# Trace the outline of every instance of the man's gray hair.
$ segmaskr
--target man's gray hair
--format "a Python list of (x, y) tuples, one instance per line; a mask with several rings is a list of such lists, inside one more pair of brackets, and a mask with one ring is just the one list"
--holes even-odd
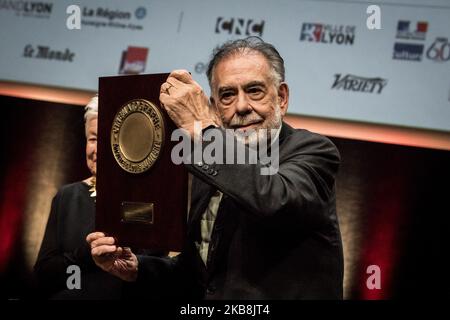
[(87, 130), (87, 125), (91, 119), (99, 117), (98, 116), (98, 94), (97, 94), (93, 97), (92, 97), (88, 104), (85, 107), (85, 112), (84, 117), (85, 123), (85, 127)]
[(277, 86), (285, 80), (285, 72), (284, 61), (274, 46), (264, 41), (261, 38), (254, 36), (243, 39), (233, 40), (228, 41), (214, 49), (213, 53), (206, 72), (210, 86), (212, 89), (212, 84), (214, 68), (224, 59), (234, 54), (243, 53), (254, 51), (260, 53), (267, 59), (272, 70), (273, 80)]

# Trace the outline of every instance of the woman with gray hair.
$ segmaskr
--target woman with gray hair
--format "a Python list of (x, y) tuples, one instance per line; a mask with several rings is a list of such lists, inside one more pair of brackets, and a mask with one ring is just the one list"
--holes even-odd
[[(85, 240), (87, 234), (94, 230), (95, 220), (95, 186), (97, 155), (97, 131), (98, 97), (96, 94), (90, 101), (85, 108), (86, 162), (91, 174), (87, 179), (61, 187), (52, 202), (51, 209), (44, 237), (34, 269), (38, 280), (39, 289), (52, 299), (111, 299), (122, 298), (122, 282), (116, 278), (103, 271), (94, 264), (91, 257), (90, 249)], [(77, 273), (82, 277), (76, 278)]]
[(85, 113), (84, 117), (85, 121), (86, 145), (86, 157), (87, 165), (93, 177), (88, 178), (84, 182), (92, 187), (91, 190), (91, 196), (95, 198), (95, 183), (96, 173), (97, 151), (97, 129), (98, 107), (98, 94), (91, 99), (91, 101), (85, 106)]

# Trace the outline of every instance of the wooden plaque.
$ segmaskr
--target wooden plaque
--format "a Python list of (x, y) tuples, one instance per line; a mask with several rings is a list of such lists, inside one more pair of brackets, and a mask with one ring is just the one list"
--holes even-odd
[(159, 103), (160, 86), (167, 79), (168, 74), (101, 77), (99, 81), (99, 104), (98, 127), (96, 199), (96, 230), (104, 232), (117, 238), (120, 245), (134, 248), (170, 251), (181, 251), (185, 234), (187, 214), (188, 180), (187, 171), (183, 165), (175, 165), (171, 160), (171, 151), (173, 146), (179, 142), (170, 140), (171, 132), (177, 128)]

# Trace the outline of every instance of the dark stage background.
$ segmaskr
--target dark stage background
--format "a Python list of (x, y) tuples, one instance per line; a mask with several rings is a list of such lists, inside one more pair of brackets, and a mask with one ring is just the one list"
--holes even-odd
[[(342, 163), (337, 179), (338, 212), (344, 244), (345, 264), (345, 295), (346, 299), (443, 298), (448, 296), (449, 280), (446, 262), (449, 243), (448, 236), (450, 207), (449, 203), (450, 151), (444, 151), (336, 138), (330, 137), (341, 151)], [(43, 235), (52, 197), (61, 185), (83, 179), (90, 176), (85, 164), (85, 145), (83, 115), (84, 111), (80, 106), (68, 105), (0, 96), (1, 119), (0, 238), (0, 294), (1, 298), (18, 299), (34, 297), (32, 269)], [(366, 271), (369, 265), (378, 265), (381, 271), (381, 289), (368, 289), (365, 282), (369, 276)]]

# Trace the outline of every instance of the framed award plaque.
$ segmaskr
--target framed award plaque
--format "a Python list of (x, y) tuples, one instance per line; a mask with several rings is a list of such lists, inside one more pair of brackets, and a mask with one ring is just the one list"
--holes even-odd
[(159, 103), (160, 86), (167, 78), (169, 74), (153, 74), (125, 76), (101, 77), (99, 81), (99, 100), (96, 191), (96, 230), (117, 238), (119, 245), (142, 249), (170, 251), (181, 251), (185, 234), (188, 205), (188, 174), (183, 165), (175, 165), (171, 160), (171, 149), (178, 141), (171, 141), (171, 133), (177, 128)]

